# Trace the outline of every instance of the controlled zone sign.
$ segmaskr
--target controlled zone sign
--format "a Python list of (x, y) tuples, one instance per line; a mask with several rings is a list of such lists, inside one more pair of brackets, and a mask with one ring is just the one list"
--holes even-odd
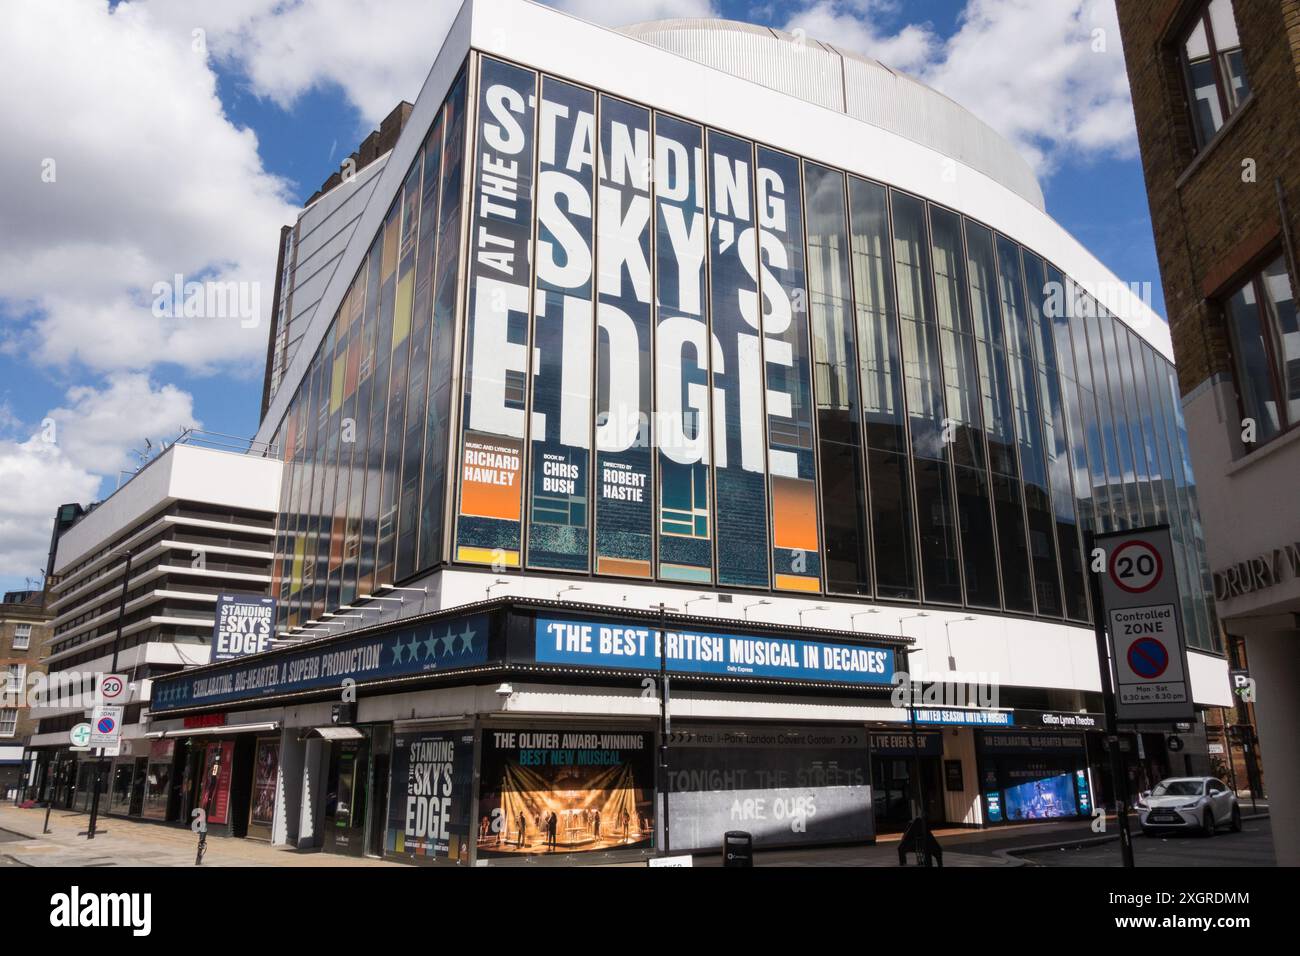
[(90, 726), (90, 745), (94, 747), (113, 747), (119, 745), (121, 736), (121, 724), (124, 708), (119, 706), (100, 705), (94, 708)]
[(1179, 588), (1168, 527), (1098, 535), (1096, 544), (1106, 552), (1106, 570), (1101, 582), (1114, 676), (1118, 721), (1130, 722), (1193, 720), (1194, 710), (1189, 681)]

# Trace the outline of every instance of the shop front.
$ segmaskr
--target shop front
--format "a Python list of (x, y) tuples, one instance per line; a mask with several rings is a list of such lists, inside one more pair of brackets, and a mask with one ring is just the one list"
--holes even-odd
[(878, 729), (870, 732), (872, 789), (876, 829), (883, 834), (904, 831), (914, 814), (915, 789), (914, 776), (918, 767), (928, 823), (935, 824), (944, 822), (942, 770), (943, 744), (942, 733), (938, 731), (918, 731), (914, 737), (908, 729)]
[(992, 825), (1028, 821), (1084, 817), (1091, 816), (1094, 800), (1084, 733), (1053, 733), (1030, 730), (982, 731), (976, 731), (975, 739), (985, 823)]
[[(670, 620), (662, 643), (655, 619), (642, 612), (540, 608), (506, 603), (467, 614), (437, 613), (394, 629), (378, 629), (182, 672), (156, 684), (149, 735), (174, 744), (170, 766), (175, 810), (154, 791), (165, 789), (169, 766), (163, 747), (142, 762), (139, 803), (180, 822), (202, 808), (213, 834), (251, 837), (331, 853), (437, 865), (628, 861), (652, 856), (662, 843), (675, 853), (712, 849), (730, 829), (748, 830), (760, 846), (870, 842), (876, 833), (867, 720), (885, 718), (894, 660), (890, 639), (723, 624), (701, 631)], [(732, 698), (755, 716), (731, 721), (707, 709), (696, 719), (677, 722), (669, 736), (668, 777), (658, 768), (659, 721), (645, 703), (644, 678), (659, 668), (660, 643), (673, 677), (673, 700)], [(842, 717), (822, 722), (781, 715), (820, 698)], [(352, 681), (358, 702), (338, 704), (337, 687)], [(511, 681), (529, 687), (527, 704), (512, 699)]]

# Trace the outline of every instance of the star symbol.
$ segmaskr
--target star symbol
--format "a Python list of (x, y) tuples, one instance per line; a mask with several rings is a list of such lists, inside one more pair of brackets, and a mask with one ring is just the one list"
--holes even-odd
[(414, 661), (418, 660), (418, 651), (419, 643), (415, 634), (412, 634), (410, 642), (408, 646), (408, 655), (410, 660)]
[(440, 640), (443, 646), (443, 651), (444, 655), (452, 653), (454, 645), (455, 639), (449, 626), (446, 633)]
[(462, 652), (472, 651), (473, 647), (473, 641), (476, 633), (467, 623), (465, 631), (459, 635), (462, 645)]
[(402, 662), (402, 658), (404, 646), (399, 640), (394, 643), (392, 650), (393, 654), (393, 663), (397, 664)]
[(435, 650), (437, 639), (433, 636), (432, 629), (430, 629), (428, 636), (421, 644), (425, 649), (425, 659), (432, 660), (435, 656)]

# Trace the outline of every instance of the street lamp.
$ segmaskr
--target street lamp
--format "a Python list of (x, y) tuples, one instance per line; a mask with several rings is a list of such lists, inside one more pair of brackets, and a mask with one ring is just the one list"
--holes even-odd
[(701, 595), (699, 596), (688, 600), (684, 602), (684, 608), (688, 608), (692, 603), (700, 601), (708, 601), (712, 600), (711, 596), (705, 595)]
[(956, 621), (949, 620), (945, 621), (945, 630), (947, 639), (948, 661), (949, 671), (954, 672), (957, 670), (955, 658), (952, 654), (950, 628), (953, 623), (962, 623), (973, 622), (977, 620), (974, 616), (968, 615)]
[(509, 580), (505, 579), (500, 579), (498, 578), (491, 584), (486, 587), (486, 599), (490, 599), (492, 590), (497, 587), (510, 584)]
[(743, 606), (742, 612), (743, 614), (743, 618), (747, 620), (748, 615), (748, 611), (750, 608), (772, 604), (772, 602), (765, 599), (763, 599)]
[(583, 588), (574, 585), (570, 585), (557, 593), (556, 600), (562, 600), (564, 594), (573, 591), (579, 591)]
[[(915, 710), (915, 687), (912, 681), (913, 669), (910, 662), (912, 654), (921, 649), (915, 645), (903, 647), (907, 666), (908, 682), (911, 699), (908, 703), (913, 762), (913, 790), (917, 813), (909, 827), (909, 832), (915, 828), (916, 848), (919, 862), (926, 867), (932, 866), (928, 843), (928, 832), (920, 765), (920, 749)], [(909, 619), (929, 617), (928, 613), (923, 611), (915, 614), (899, 617), (900, 638), (904, 637), (903, 623)]]
[(804, 614), (821, 611), (830, 611), (828, 607), (819, 605), (812, 608), (801, 609), (798, 612), (799, 621), (802, 628), (803, 625)]

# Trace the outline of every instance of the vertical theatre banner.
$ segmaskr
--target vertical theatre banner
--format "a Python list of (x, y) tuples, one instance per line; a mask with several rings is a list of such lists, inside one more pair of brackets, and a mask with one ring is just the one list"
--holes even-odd
[(600, 169), (597, 219), (598, 293), (595, 395), (597, 467), (595, 519), (596, 572), (645, 579), (652, 575), (651, 392), (651, 320), (652, 286), (650, 264), (650, 111), (604, 95), (600, 100)]
[(472, 151), (466, 304), (454, 548), (456, 562), (817, 593), (823, 585), (806, 223), (801, 162), (796, 157), (533, 71), (483, 56)]
[(533, 311), (532, 388), (527, 565), (538, 569), (587, 571), (589, 554), (589, 502), (592, 413), (591, 392), (594, 318), (593, 297), (593, 254), (595, 139), (595, 94), (548, 77), (543, 80), (539, 127), (537, 271)]
[(653, 735), (622, 731), (598, 732), (587, 729), (490, 730), (484, 732), (477, 841), (480, 857), (587, 852), (652, 846), (653, 840)]
[(473, 732), (457, 730), (399, 733), (394, 736), (391, 766), (392, 778), (385, 850), (391, 854), (407, 856), (423, 862), (449, 860), (468, 864), (473, 761)]
[(523, 460), (528, 367), (536, 93), (536, 74), (492, 59), (483, 59), (476, 138), (477, 167), (471, 196), (472, 213), (458, 513), (456, 525), (456, 559), (463, 562), (518, 568), (520, 555)]

